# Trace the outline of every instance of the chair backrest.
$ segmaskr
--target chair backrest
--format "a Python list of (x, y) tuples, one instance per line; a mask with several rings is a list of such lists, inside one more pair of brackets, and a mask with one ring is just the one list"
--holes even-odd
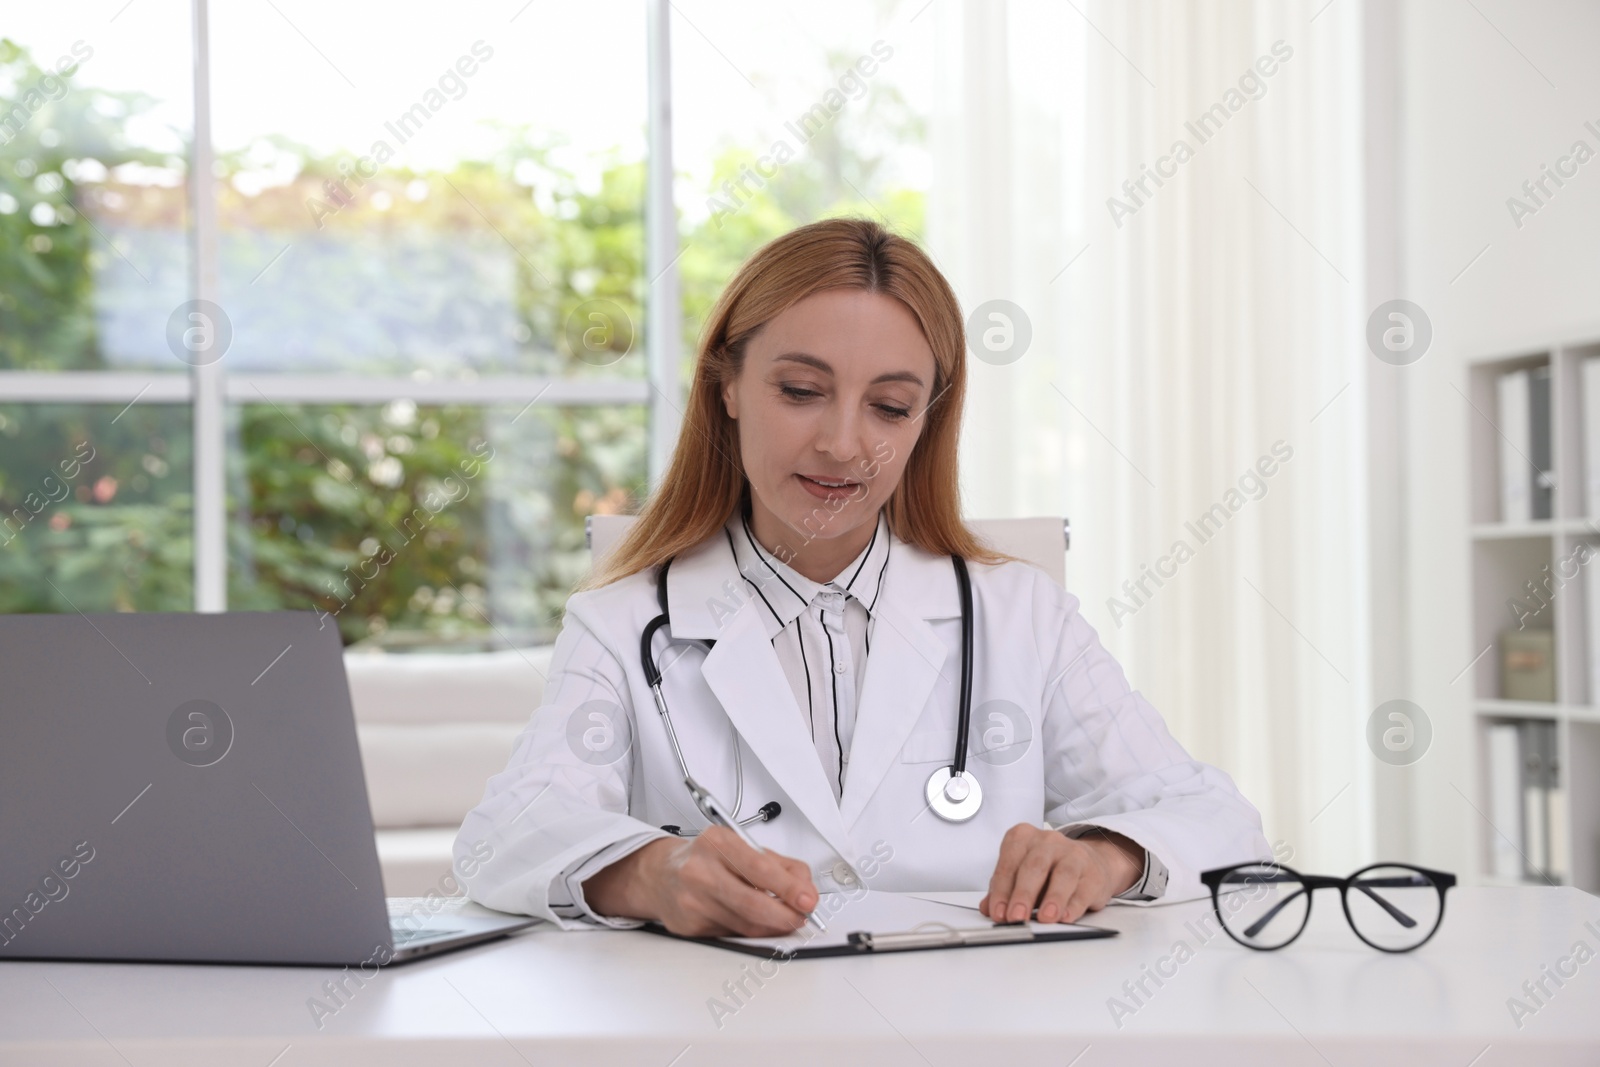
[[(1065, 583), (1065, 552), (1070, 545), (1070, 530), (1066, 520), (1054, 517), (1033, 517), (1029, 518), (972, 520), (968, 523), (975, 534), (999, 551), (1030, 562), (1039, 567), (1061, 585)], [(635, 520), (635, 516), (615, 515), (592, 515), (586, 519), (586, 529), (592, 560), (598, 562), (608, 553)]]

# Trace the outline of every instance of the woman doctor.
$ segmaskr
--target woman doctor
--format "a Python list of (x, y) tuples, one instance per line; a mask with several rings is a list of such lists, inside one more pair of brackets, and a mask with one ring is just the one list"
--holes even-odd
[[(950, 287), (921, 249), (868, 220), (832, 219), (799, 228), (761, 248), (734, 277), (706, 324), (679, 442), (665, 478), (621, 542), (569, 602), (542, 705), (461, 829), (454, 848), (472, 898), (492, 908), (543, 917), (564, 926), (658, 922), (677, 934), (773, 936), (797, 930), (824, 892), (986, 890), (981, 907), (992, 919), (1072, 922), (1114, 899), (1200, 896), (1199, 870), (1271, 856), (1257, 812), (1222, 771), (1190, 758), (1099, 642), (1073, 598), (1037, 567), (991, 552), (961, 523), (956, 447), (966, 383), (962, 313)], [(685, 767), (744, 827), (760, 851), (700, 814), (644, 670), (641, 637), (663, 609), (657, 584), (668, 561), (663, 625), (648, 642)], [(963, 598), (953, 556), (963, 557), (971, 582), (970, 728), (961, 804), (945, 804), (928, 780), (947, 781), (955, 756), (962, 677)]]

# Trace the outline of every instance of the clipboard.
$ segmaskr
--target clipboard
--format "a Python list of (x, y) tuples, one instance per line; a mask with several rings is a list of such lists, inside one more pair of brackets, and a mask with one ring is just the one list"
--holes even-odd
[(1082, 924), (1026, 922), (999, 925), (981, 914), (977, 909), (913, 894), (865, 891), (822, 895), (816, 910), (828, 925), (828, 933), (820, 933), (807, 925), (789, 936), (774, 938), (715, 937), (699, 938), (674, 934), (654, 922), (641, 928), (658, 935), (775, 960), (867, 955), (897, 952), (1098, 939), (1117, 936), (1116, 930)]

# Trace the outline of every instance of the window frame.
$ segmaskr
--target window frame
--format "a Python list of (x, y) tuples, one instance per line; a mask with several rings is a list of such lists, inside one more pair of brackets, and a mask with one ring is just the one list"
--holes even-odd
[[(679, 303), (678, 259), (681, 254), (672, 186), (669, 0), (637, 0), (647, 5), (647, 116), (648, 152), (645, 215), (647, 290), (646, 379), (567, 379), (511, 374), (456, 380), (422, 380), (390, 375), (275, 373), (229, 374), (222, 360), (181, 373), (158, 371), (0, 371), (0, 399), (7, 403), (179, 404), (191, 407), (194, 467), (194, 611), (226, 612), (228, 567), (227, 405), (258, 402), (379, 404), (406, 398), (420, 405), (645, 406), (648, 427), (647, 476), (652, 489), (665, 470), (681, 425), (679, 365), (682, 312)], [(191, 213), (190, 300), (218, 300), (219, 241), (210, 121), (209, 0), (191, 0), (194, 123), (187, 195)]]

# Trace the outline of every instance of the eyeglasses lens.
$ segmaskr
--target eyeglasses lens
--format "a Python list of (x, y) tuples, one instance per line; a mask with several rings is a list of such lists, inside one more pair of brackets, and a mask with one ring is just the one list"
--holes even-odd
[(1439, 923), (1442, 906), (1442, 897), (1435, 882), (1423, 873), (1405, 867), (1374, 867), (1359, 873), (1346, 893), (1346, 905), (1351, 923), (1362, 938), (1377, 947), (1393, 951), (1409, 949), (1425, 941)]
[(1292, 940), (1304, 925), (1310, 904), (1310, 895), (1297, 875), (1275, 866), (1263, 864), (1235, 869), (1224, 876), (1218, 887), (1217, 906), (1224, 926), (1235, 939), (1253, 947), (1264, 949), (1278, 948)]

